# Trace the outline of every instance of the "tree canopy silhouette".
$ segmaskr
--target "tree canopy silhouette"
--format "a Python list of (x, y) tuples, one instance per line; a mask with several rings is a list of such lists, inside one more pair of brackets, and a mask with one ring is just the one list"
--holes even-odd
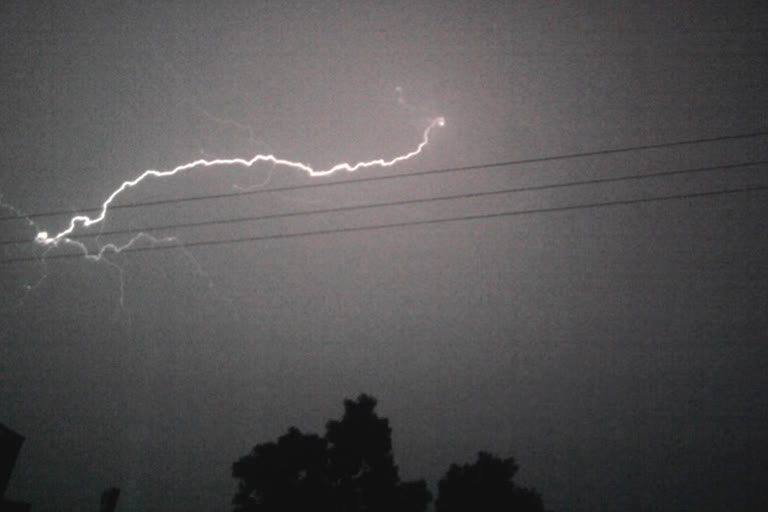
[(239, 489), (234, 499), (235, 511), (268, 511), (277, 510), (294, 511), (307, 510), (311, 507), (328, 502), (329, 492), (327, 473), (327, 445), (325, 440), (315, 435), (302, 433), (294, 427), (278, 439), (277, 443), (269, 442), (255, 446), (250, 454), (242, 458), (233, 465), (233, 477), (240, 479)]
[(232, 465), (233, 477), (240, 481), (233, 502), (236, 512), (294, 512), (314, 510), (328, 510), (342, 512), (370, 511), (375, 512), (423, 512), (432, 498), (424, 480), (401, 482), (393, 457), (389, 422), (375, 413), (376, 399), (363, 393), (355, 400), (345, 400), (343, 418), (327, 422), (325, 438), (303, 433), (294, 426), (275, 442), (259, 444)]
[(439, 494), (436, 503), (435, 512), (467, 512), (481, 510), (485, 512), (545, 512), (540, 495), (534, 490), (517, 486), (512, 480), (519, 468), (512, 457), (501, 459), (485, 452), (479, 452), (475, 464), (452, 465), (438, 485)]
[[(342, 512), (424, 512), (432, 498), (424, 480), (401, 482), (392, 454), (391, 429), (387, 419), (379, 417), (375, 411), (376, 399), (362, 393), (357, 400), (344, 400), (344, 413), (341, 419), (327, 421), (325, 437), (303, 433), (293, 426), (276, 441), (259, 444), (233, 464), (232, 475), (239, 483), (233, 501), (235, 512), (290, 512), (319, 511)], [(440, 483), (435, 512), (544, 512), (541, 496), (534, 490), (517, 486), (512, 480), (519, 468), (512, 457), (502, 459), (485, 452), (479, 452), (476, 463), (460, 465), (452, 464)]]

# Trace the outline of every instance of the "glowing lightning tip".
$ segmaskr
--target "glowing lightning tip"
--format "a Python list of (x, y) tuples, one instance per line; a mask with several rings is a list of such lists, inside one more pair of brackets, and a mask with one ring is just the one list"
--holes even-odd
[(445, 118), (443, 117), (438, 117), (437, 120), (437, 125), (441, 127), (444, 127), (445, 125)]

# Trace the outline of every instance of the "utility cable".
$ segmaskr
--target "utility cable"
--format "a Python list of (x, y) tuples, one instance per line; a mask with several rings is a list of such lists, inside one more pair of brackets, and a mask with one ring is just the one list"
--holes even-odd
[[(581, 186), (590, 186), (628, 181), (733, 169), (768, 164), (768, 160), (755, 161), (714, 166), (688, 168), (679, 170), (663, 171), (604, 178), (596, 178), (571, 182), (517, 187), (491, 191), (456, 194), (433, 197), (381, 202), (302, 211), (239, 217), (225, 219), (166, 224), (139, 228), (109, 230), (72, 236), (73, 239), (78, 239), (144, 232), (151, 232), (169, 229), (181, 229), (217, 225), (222, 225), (294, 217), (345, 212), (378, 208), (477, 198), (524, 192), (540, 191)], [(0, 246), (13, 244), (34, 243), (31, 239), (0, 240)]]
[[(324, 187), (344, 186), (367, 182), (384, 181), (442, 174), (546, 162), (566, 160), (572, 159), (682, 146), (768, 136), (768, 131), (757, 131), (747, 133), (651, 144), (628, 146), (620, 148), (596, 150), (549, 156), (545, 156), (475, 165), (427, 170), (393, 175), (375, 176), (340, 181), (316, 183), (261, 189), (175, 198), (111, 205), (109, 210), (143, 207), (165, 204), (169, 204), (245, 196), (276, 192), (283, 192)], [(73, 210), (54, 210), (52, 211), (31, 213), (24, 215), (13, 215), (0, 217), (0, 221), (23, 219), (31, 219), (61, 215), (71, 215)], [(100, 205), (76, 211), (82, 213), (102, 210)]]
[[(230, 245), (252, 242), (346, 233), (404, 228), (455, 222), (549, 213), (562, 212), (665, 201), (718, 196), (742, 193), (757, 192), (768, 190), (768, 185), (757, 185), (747, 187), (662, 196), (588, 203), (573, 205), (507, 211), (483, 214), (390, 223), (290, 233), (252, 236), (218, 240), (206, 240), (178, 244), (185, 248)], [(84, 257), (82, 253), (66, 253), (41, 257), (26, 257), (12, 258), (0, 261), (0, 264), (8, 264), (35, 261), (80, 258)], [(124, 249), (120, 254), (173, 249), (178, 245), (153, 245)]]

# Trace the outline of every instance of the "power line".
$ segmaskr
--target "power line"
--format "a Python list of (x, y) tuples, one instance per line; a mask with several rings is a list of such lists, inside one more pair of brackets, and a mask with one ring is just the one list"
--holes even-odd
[[(533, 191), (539, 191), (580, 186), (591, 186), (603, 184), (714, 171), (768, 164), (768, 160), (755, 161), (714, 166), (688, 168), (679, 170), (662, 171), (605, 178), (596, 178), (571, 182), (517, 187), (491, 191), (456, 194), (443, 196), (392, 201), (292, 212), (240, 217), (226, 219), (179, 223), (151, 226), (143, 228), (120, 229), (80, 235), (72, 238), (79, 239), (113, 235), (156, 231), (168, 229), (180, 229), (216, 225), (220, 225), (303, 216), (345, 212), (386, 207), (409, 205), (443, 201), (467, 199)], [(13, 244), (34, 243), (28, 239), (0, 241), (0, 246)]]
[[(768, 131), (757, 131), (748, 133), (686, 140), (662, 143), (628, 146), (620, 148), (596, 150), (558, 155), (537, 157), (475, 165), (419, 171), (403, 174), (380, 176), (373, 176), (342, 181), (315, 183), (244, 191), (213, 194), (111, 205), (110, 210), (132, 208), (169, 204), (245, 196), (276, 192), (284, 192), (297, 190), (350, 185), (366, 182), (384, 181), (449, 173), (546, 162), (647, 150), (742, 139), (768, 136)], [(43, 217), (72, 214), (72, 210), (55, 210), (44, 212), (38, 212), (25, 215), (13, 215), (0, 217), (0, 221), (23, 219), (31, 219)], [(102, 210), (100, 205), (77, 211), (82, 213)]]
[[(407, 221), (373, 225), (279, 234), (251, 236), (220, 240), (208, 240), (198, 241), (181, 244), (183, 248), (229, 245), (251, 242), (336, 234), (412, 227), (445, 223), (527, 215), (561, 212), (607, 207), (696, 198), (762, 191), (768, 190), (768, 184), (739, 188), (633, 199), (588, 203), (583, 204), (509, 211), (414, 221)], [(176, 245), (154, 245), (126, 249), (120, 253), (133, 253), (157, 250), (166, 250), (176, 248)], [(67, 253), (44, 257), (46, 261), (56, 259), (83, 258), (83, 253)], [(20, 257), (0, 261), (0, 264), (6, 264), (37, 261), (41, 259), (34, 257)]]

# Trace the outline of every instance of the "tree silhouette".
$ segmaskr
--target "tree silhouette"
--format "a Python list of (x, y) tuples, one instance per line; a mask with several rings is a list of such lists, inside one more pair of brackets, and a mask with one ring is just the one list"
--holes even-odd
[(517, 486), (512, 479), (519, 468), (512, 457), (501, 459), (485, 452), (479, 452), (475, 464), (465, 464), (461, 466), (453, 464), (438, 485), (439, 494), (436, 503), (435, 512), (467, 512), (481, 510), (487, 512), (543, 512), (544, 508), (540, 495), (534, 490)]
[(233, 500), (236, 512), (290, 512), (324, 510), (343, 512), (369, 511), (374, 512), (423, 512), (431, 499), (425, 481), (401, 482), (393, 458), (389, 422), (375, 413), (376, 399), (363, 393), (356, 401), (345, 400), (343, 418), (327, 422), (325, 438), (303, 433), (293, 427), (275, 443), (271, 442), (256, 445), (250, 453), (232, 464), (233, 477), (239, 480), (238, 490)]
[(233, 464), (233, 476), (241, 481), (233, 502), (236, 511), (300, 511), (328, 504), (330, 496), (327, 475), (327, 446), (325, 440), (315, 435), (302, 433), (293, 427), (275, 443), (270, 442), (258, 445), (246, 456)]

